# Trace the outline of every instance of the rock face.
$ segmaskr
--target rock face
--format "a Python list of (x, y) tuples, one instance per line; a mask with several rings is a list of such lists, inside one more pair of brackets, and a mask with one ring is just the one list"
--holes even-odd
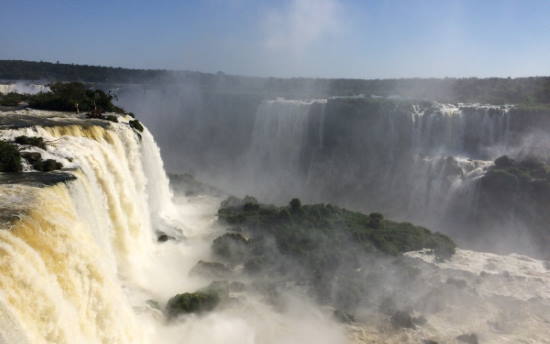
[[(515, 242), (515, 249), (521, 252), (526, 250), (525, 245), (532, 249), (528, 252), (549, 259), (547, 248), (550, 243), (550, 231), (547, 226), (550, 221), (550, 215), (547, 210), (550, 206), (550, 166), (544, 160), (531, 157), (517, 160), (504, 156), (495, 160), (494, 164), (476, 184), (477, 196), (475, 203), (470, 205), (469, 209), (461, 214), (470, 222), (465, 228), (482, 228), (493, 237), (495, 241), (503, 240), (503, 237), (509, 236), (518, 238)], [(522, 236), (530, 240), (524, 243), (519, 240)]]

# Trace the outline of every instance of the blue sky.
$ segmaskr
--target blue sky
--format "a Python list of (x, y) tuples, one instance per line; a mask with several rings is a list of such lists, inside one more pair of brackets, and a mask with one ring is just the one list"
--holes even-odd
[(550, 75), (550, 0), (198, 0), (159, 0), (155, 1), (89, 0), (0, 0), (0, 59), (39, 60), (143, 68), (164, 68), (265, 76), (347, 77), (352, 78), (510, 76)]

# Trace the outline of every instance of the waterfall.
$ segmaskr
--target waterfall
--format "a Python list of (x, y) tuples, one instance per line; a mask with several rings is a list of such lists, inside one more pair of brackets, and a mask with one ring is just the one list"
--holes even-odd
[(35, 127), (2, 131), (3, 139), (12, 138), (19, 135), (40, 136), (48, 143), (48, 151), (33, 147), (47, 157), (62, 161), (65, 167), (73, 169), (76, 180), (49, 187), (40, 188), (17, 184), (1, 185), (2, 196), (10, 198), (9, 207), (17, 212), (19, 218), (6, 224), (0, 233), (0, 318), (7, 320), (0, 322), (0, 343), (140, 343), (145, 341), (143, 331), (138, 325), (126, 294), (123, 289), (125, 284), (142, 285), (147, 279), (141, 271), (153, 249), (153, 232), (152, 221), (172, 204), (167, 178), (163, 169), (158, 149), (150, 133), (146, 129), (140, 137), (125, 124), (113, 124), (108, 128), (83, 124), (49, 127)]
[(294, 100), (280, 99), (263, 101), (257, 111), (248, 149), (234, 170), (233, 188), (271, 202), (286, 202), (293, 197), (300, 197), (307, 201), (320, 202), (335, 202), (345, 206), (371, 211), (384, 211), (387, 215), (435, 226), (445, 217), (454, 194), (468, 183), (476, 180), (499, 154), (512, 151), (518, 143), (510, 126), (511, 107), (469, 104), (407, 103), (358, 99), (331, 98), (318, 100)]
[[(322, 112), (312, 111), (312, 106), (315, 104), (323, 106), (327, 100), (290, 100), (279, 98), (262, 102), (258, 109), (251, 137), (250, 146), (243, 159), (243, 165), (247, 178), (254, 187), (255, 193), (259, 193), (269, 199), (274, 200), (280, 200), (279, 195), (299, 195), (303, 186), (300, 177), (307, 175), (308, 169), (307, 148), (312, 141), (316, 145), (321, 145), (323, 137), (321, 128), (323, 119)], [(312, 136), (311, 129), (315, 124), (318, 128)]]

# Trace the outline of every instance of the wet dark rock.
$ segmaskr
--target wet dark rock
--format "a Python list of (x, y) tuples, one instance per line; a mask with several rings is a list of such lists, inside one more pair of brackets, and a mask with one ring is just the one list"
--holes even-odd
[(4, 174), (0, 173), (0, 184), (22, 184), (31, 186), (40, 187), (50, 186), (76, 179), (74, 175), (70, 173), (58, 172), (26, 172), (24, 173), (14, 173)]
[(43, 172), (47, 172), (61, 169), (63, 166), (61, 163), (56, 161), (52, 159), (49, 159), (45, 160), (39, 160), (33, 163), (32, 166), (35, 170)]
[(0, 172), (17, 173), (22, 171), (21, 156), (17, 146), (11, 143), (0, 140)]
[(478, 338), (476, 334), (472, 333), (470, 334), (464, 334), (456, 337), (457, 340), (468, 344), (479, 344)]
[(132, 120), (128, 123), (130, 127), (136, 130), (141, 133), (142, 132), (144, 131), (144, 127), (143, 126), (139, 120)]
[(42, 137), (19, 136), (15, 138), (14, 142), (18, 144), (25, 145), (35, 146), (40, 148), (42, 149), (46, 149), (46, 146), (44, 141)]
[(183, 314), (200, 313), (211, 311), (220, 303), (220, 297), (216, 292), (210, 291), (199, 291), (192, 293), (184, 293), (176, 295), (169, 300), (166, 306), (166, 314), (169, 319)]
[(166, 234), (166, 233), (158, 231), (157, 234), (157, 242), (161, 243), (165, 242), (169, 240), (176, 240), (176, 238), (172, 236)]
[(21, 152), (21, 156), (27, 160), (28, 162), (32, 164), (40, 160), (41, 160), (41, 154), (37, 152)]

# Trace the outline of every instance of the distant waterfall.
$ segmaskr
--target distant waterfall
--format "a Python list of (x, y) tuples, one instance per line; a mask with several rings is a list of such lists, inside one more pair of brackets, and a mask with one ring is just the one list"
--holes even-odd
[(445, 153), (450, 155), (463, 154), (472, 157), (480, 157), (491, 158), (490, 149), (498, 145), (511, 145), (510, 128), (510, 118), (509, 107), (503, 106), (482, 106), (464, 105), (460, 106), (441, 104), (433, 104), (432, 106), (423, 108), (417, 105), (412, 106), (411, 116), (413, 121), (413, 147), (421, 154)]
[(510, 106), (501, 106), (424, 103), (417, 104), (359, 99), (332, 98), (321, 100), (296, 100), (276, 99), (262, 102), (257, 111), (248, 149), (236, 171), (235, 182), (239, 189), (268, 201), (286, 202), (292, 197), (301, 197), (308, 201), (321, 202), (336, 202), (342, 205), (372, 211), (384, 211), (388, 215), (433, 225), (433, 218), (444, 218), (455, 192), (471, 181), (482, 175), (492, 160), (504, 152), (509, 152), (519, 143), (511, 125)]
[[(327, 100), (302, 101), (298, 100), (277, 99), (265, 101), (259, 105), (251, 137), (251, 142), (249, 148), (244, 157), (243, 166), (254, 187), (267, 193), (272, 192), (276, 194), (278, 189), (282, 193), (293, 193), (298, 196), (303, 186), (301, 179), (307, 172), (307, 152), (311, 136), (316, 143), (322, 141), (322, 129), (318, 126), (322, 125), (322, 112), (312, 111), (313, 104), (323, 107)], [(314, 126), (318, 127), (312, 132)]]
[(7, 320), (0, 322), (0, 343), (140, 343), (144, 341), (144, 335), (136, 323), (135, 316), (119, 281), (129, 281), (138, 286), (145, 277), (140, 274), (140, 268), (151, 252), (153, 242), (152, 215), (171, 203), (169, 188), (156, 145), (147, 130), (139, 137), (127, 125), (117, 124), (108, 129), (97, 126), (77, 125), (53, 127), (40, 127), (3, 131), (4, 136), (26, 135), (43, 137), (51, 146), (45, 154), (75, 168), (76, 181), (43, 188), (20, 185), (5, 185), (0, 187), (3, 196), (14, 195), (13, 188), (17, 188), (17, 195), (27, 195), (28, 199), (13, 199), (12, 207), (20, 209), (21, 218), (0, 232), (0, 317)]

